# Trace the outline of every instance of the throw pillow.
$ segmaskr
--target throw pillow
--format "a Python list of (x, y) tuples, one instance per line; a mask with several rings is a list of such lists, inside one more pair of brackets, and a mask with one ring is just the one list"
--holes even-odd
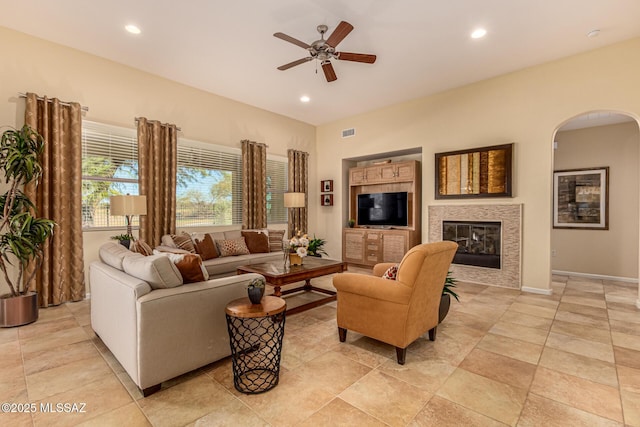
[(219, 256), (217, 248), (215, 243), (213, 239), (210, 234), (205, 234), (203, 239), (201, 240), (196, 239), (194, 243), (195, 245), (196, 252), (201, 256), (202, 260), (207, 260), (215, 258)]
[(389, 267), (383, 275), (382, 278), (390, 280), (396, 280), (397, 277), (398, 265), (394, 265), (394, 266)]
[(163, 252), (162, 254), (174, 263), (182, 276), (184, 283), (193, 283), (208, 280), (209, 275), (205, 267), (203, 266), (201, 257), (199, 255), (190, 253), (186, 254), (179, 254), (168, 252)]
[(172, 288), (183, 284), (183, 280), (177, 267), (166, 256), (158, 255), (154, 255), (145, 257), (140, 254), (134, 254), (123, 259), (123, 266), (124, 272), (132, 276), (145, 281), (149, 284), (152, 289)]
[(217, 243), (220, 250), (220, 256), (224, 257), (227, 256), (243, 255), (250, 254), (245, 242), (245, 240), (242, 236), (240, 239), (227, 240), (223, 240)]
[(152, 249), (144, 240), (140, 239), (139, 239), (132, 242), (131, 243), (130, 249), (132, 252), (136, 252), (141, 254), (145, 256), (149, 256), (153, 254), (153, 250)]
[(264, 233), (256, 231), (242, 231), (242, 236), (244, 237), (245, 241), (250, 253), (269, 253), (269, 240), (268, 236)]
[(285, 230), (273, 230), (269, 229), (268, 232), (269, 244), (269, 248), (270, 252), (279, 252), (283, 251), (283, 243)]
[(195, 254), (196, 250), (192, 240), (190, 236), (184, 232), (179, 235), (171, 235), (175, 245), (179, 248), (190, 252)]

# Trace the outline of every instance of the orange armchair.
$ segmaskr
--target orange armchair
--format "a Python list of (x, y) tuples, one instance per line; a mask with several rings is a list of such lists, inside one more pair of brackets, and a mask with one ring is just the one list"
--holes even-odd
[(333, 284), (337, 291), (337, 321), (340, 341), (344, 343), (348, 329), (396, 347), (397, 362), (404, 365), (408, 345), (428, 331), (430, 340), (435, 341), (439, 306), (446, 276), (458, 246), (455, 242), (446, 241), (418, 245), (407, 252), (400, 263), (396, 280), (388, 280), (380, 277), (391, 264), (379, 264), (374, 267), (374, 276), (352, 273), (344, 273), (334, 276)]

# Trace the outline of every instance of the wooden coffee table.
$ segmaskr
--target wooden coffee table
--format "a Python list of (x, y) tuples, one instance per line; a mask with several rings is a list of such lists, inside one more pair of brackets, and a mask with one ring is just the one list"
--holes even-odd
[[(296, 307), (287, 309), (287, 313), (292, 314), (307, 310), (325, 303), (336, 300), (336, 292), (311, 285), (311, 279), (335, 273), (340, 273), (347, 270), (347, 262), (311, 257), (305, 257), (302, 265), (284, 266), (284, 262), (275, 262), (256, 264), (237, 267), (237, 274), (256, 273), (263, 275), (266, 279), (266, 283), (274, 288), (274, 296), (280, 297), (285, 295), (302, 291), (309, 292), (313, 291), (329, 295), (325, 298), (319, 299)], [(291, 289), (281, 291), (281, 287), (285, 285), (295, 283), (301, 281), (305, 281), (305, 285)]]

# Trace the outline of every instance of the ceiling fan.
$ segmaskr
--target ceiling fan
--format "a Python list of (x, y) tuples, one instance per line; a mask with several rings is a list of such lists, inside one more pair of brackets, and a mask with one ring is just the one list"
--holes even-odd
[(350, 24), (342, 20), (326, 41), (324, 36), (328, 29), (327, 25), (317, 25), (317, 31), (321, 34), (321, 39), (313, 42), (310, 45), (283, 33), (277, 32), (274, 36), (308, 50), (310, 56), (300, 59), (278, 67), (278, 69), (283, 71), (293, 67), (310, 61), (314, 59), (319, 60), (325, 75), (327, 82), (338, 80), (330, 60), (335, 59), (373, 64), (376, 60), (376, 55), (345, 52), (336, 52), (336, 46), (355, 28)]

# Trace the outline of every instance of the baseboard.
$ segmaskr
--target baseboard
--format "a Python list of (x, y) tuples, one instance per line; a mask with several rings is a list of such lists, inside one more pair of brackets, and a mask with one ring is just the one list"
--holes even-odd
[(552, 295), (554, 290), (550, 289), (546, 289), (527, 287), (522, 287), (520, 291), (525, 292), (538, 294), (547, 295)]
[(622, 282), (631, 283), (637, 283), (640, 281), (636, 278), (632, 278), (613, 276), (584, 273), (572, 272), (566, 271), (552, 270), (552, 274), (567, 276), (581, 277), (599, 280), (606, 280)]

